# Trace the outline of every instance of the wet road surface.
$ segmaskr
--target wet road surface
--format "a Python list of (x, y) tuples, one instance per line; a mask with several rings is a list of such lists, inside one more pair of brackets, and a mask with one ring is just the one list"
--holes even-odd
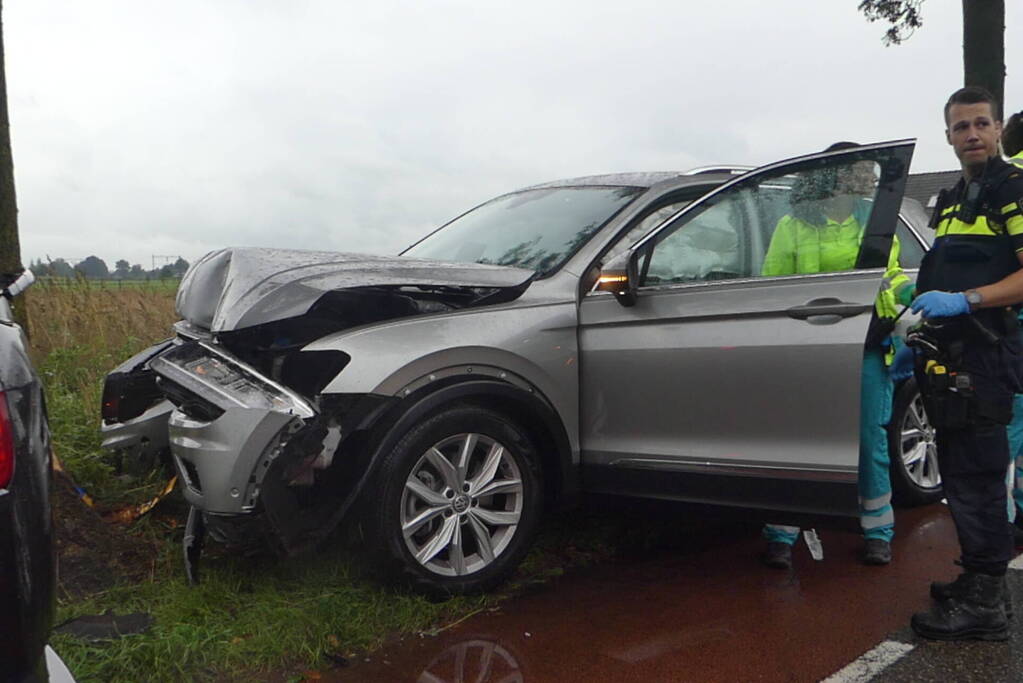
[[(824, 546), (824, 561), (814, 561), (802, 541), (796, 546), (792, 571), (769, 570), (758, 562), (763, 543), (748, 525), (723, 529), (696, 551), (683, 550), (616, 562), (569, 576), (543, 587), (539, 592), (505, 601), (496, 612), (474, 616), (434, 637), (410, 637), (327, 675), (322, 680), (371, 682), (478, 683), (709, 681), (821, 681), (887, 639), (910, 643), (915, 648), (875, 678), (884, 681), (1006, 681), (1023, 679), (1017, 646), (987, 643), (932, 643), (916, 640), (907, 627), (911, 614), (929, 606), (928, 587), (930, 580), (951, 580), (958, 572), (954, 527), (943, 504), (899, 512), (893, 563), (886, 567), (866, 567), (859, 562), (861, 539), (854, 530), (817, 528)], [(1017, 595), (1023, 596), (1023, 572), (1012, 572)], [(1016, 638), (1023, 645), (1020, 620), (1016, 618)]]

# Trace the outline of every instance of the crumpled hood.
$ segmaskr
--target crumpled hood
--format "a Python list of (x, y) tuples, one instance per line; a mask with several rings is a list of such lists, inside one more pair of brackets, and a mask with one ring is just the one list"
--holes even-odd
[(402, 257), (261, 248), (228, 248), (208, 253), (188, 270), (179, 287), (176, 300), (177, 313), (191, 323), (214, 332), (241, 329), (274, 321), (303, 315), (326, 293), (333, 290), (380, 286), (447, 286), (504, 289), (523, 285), (534, 275), (533, 271), (511, 267), (438, 261)]

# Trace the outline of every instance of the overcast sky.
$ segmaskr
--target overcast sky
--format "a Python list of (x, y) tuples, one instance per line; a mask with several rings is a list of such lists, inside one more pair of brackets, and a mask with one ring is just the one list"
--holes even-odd
[[(715, 2), (483, 1), (214, 0), (3, 0), (3, 29), (23, 260), (98, 255), (110, 264), (121, 257), (151, 268), (153, 255), (181, 255), (191, 262), (210, 249), (235, 245), (394, 253), (422, 234), (492, 196), (526, 185), (563, 177), (630, 170), (678, 170), (714, 163), (760, 164), (817, 150), (836, 140), (871, 141), (917, 137), (913, 172), (952, 169), (957, 164), (944, 138), (941, 106), (962, 80), (961, 3), (937, 0), (923, 4), (924, 26), (903, 46), (882, 46), (883, 24), (868, 24), (857, 11), (858, 0), (719, 0)], [(1005, 101), (1010, 109), (1023, 109), (1023, 27), (1023, 3), (1007, 2)]]

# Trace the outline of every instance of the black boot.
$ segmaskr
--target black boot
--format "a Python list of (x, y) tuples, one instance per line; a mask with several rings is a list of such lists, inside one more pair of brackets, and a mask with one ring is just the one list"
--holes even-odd
[(956, 580), (958, 595), (937, 603), (930, 611), (914, 614), (910, 624), (917, 634), (926, 638), (941, 640), (958, 640), (971, 639), (1001, 641), (1008, 640), (1007, 622), (1003, 605), (1004, 598), (1002, 585), (1005, 577), (966, 572)]
[[(955, 597), (961, 597), (965, 586), (964, 578), (967, 574), (961, 574), (953, 582), (932, 582), (930, 586), (930, 594), (933, 599), (940, 601), (946, 601)], [(1013, 618), (1013, 608), (1012, 597), (1006, 580), (1003, 576), (1001, 583), (1001, 587), (1003, 603), (1003, 607), (1007, 619)]]

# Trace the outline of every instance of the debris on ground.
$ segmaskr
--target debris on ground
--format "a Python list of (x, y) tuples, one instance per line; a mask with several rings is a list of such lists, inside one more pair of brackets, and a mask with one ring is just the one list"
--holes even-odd
[(153, 498), (143, 503), (136, 505), (132, 505), (112, 511), (103, 515), (103, 518), (107, 521), (119, 524), (128, 524), (140, 518), (149, 512), (172, 492), (177, 482), (177, 475), (174, 475), (160, 492)]
[(60, 599), (75, 600), (107, 590), (116, 584), (142, 581), (152, 575), (157, 557), (157, 547), (151, 542), (128, 533), (121, 527), (105, 521), (97, 511), (85, 503), (73, 482), (64, 472), (54, 471), (53, 506), (55, 544), (58, 555), (58, 585)]
[(117, 639), (129, 635), (134, 635), (147, 632), (153, 624), (153, 617), (145, 613), (133, 613), (119, 616), (110, 612), (99, 615), (83, 615), (62, 624), (54, 629), (55, 632), (67, 634), (92, 642)]

